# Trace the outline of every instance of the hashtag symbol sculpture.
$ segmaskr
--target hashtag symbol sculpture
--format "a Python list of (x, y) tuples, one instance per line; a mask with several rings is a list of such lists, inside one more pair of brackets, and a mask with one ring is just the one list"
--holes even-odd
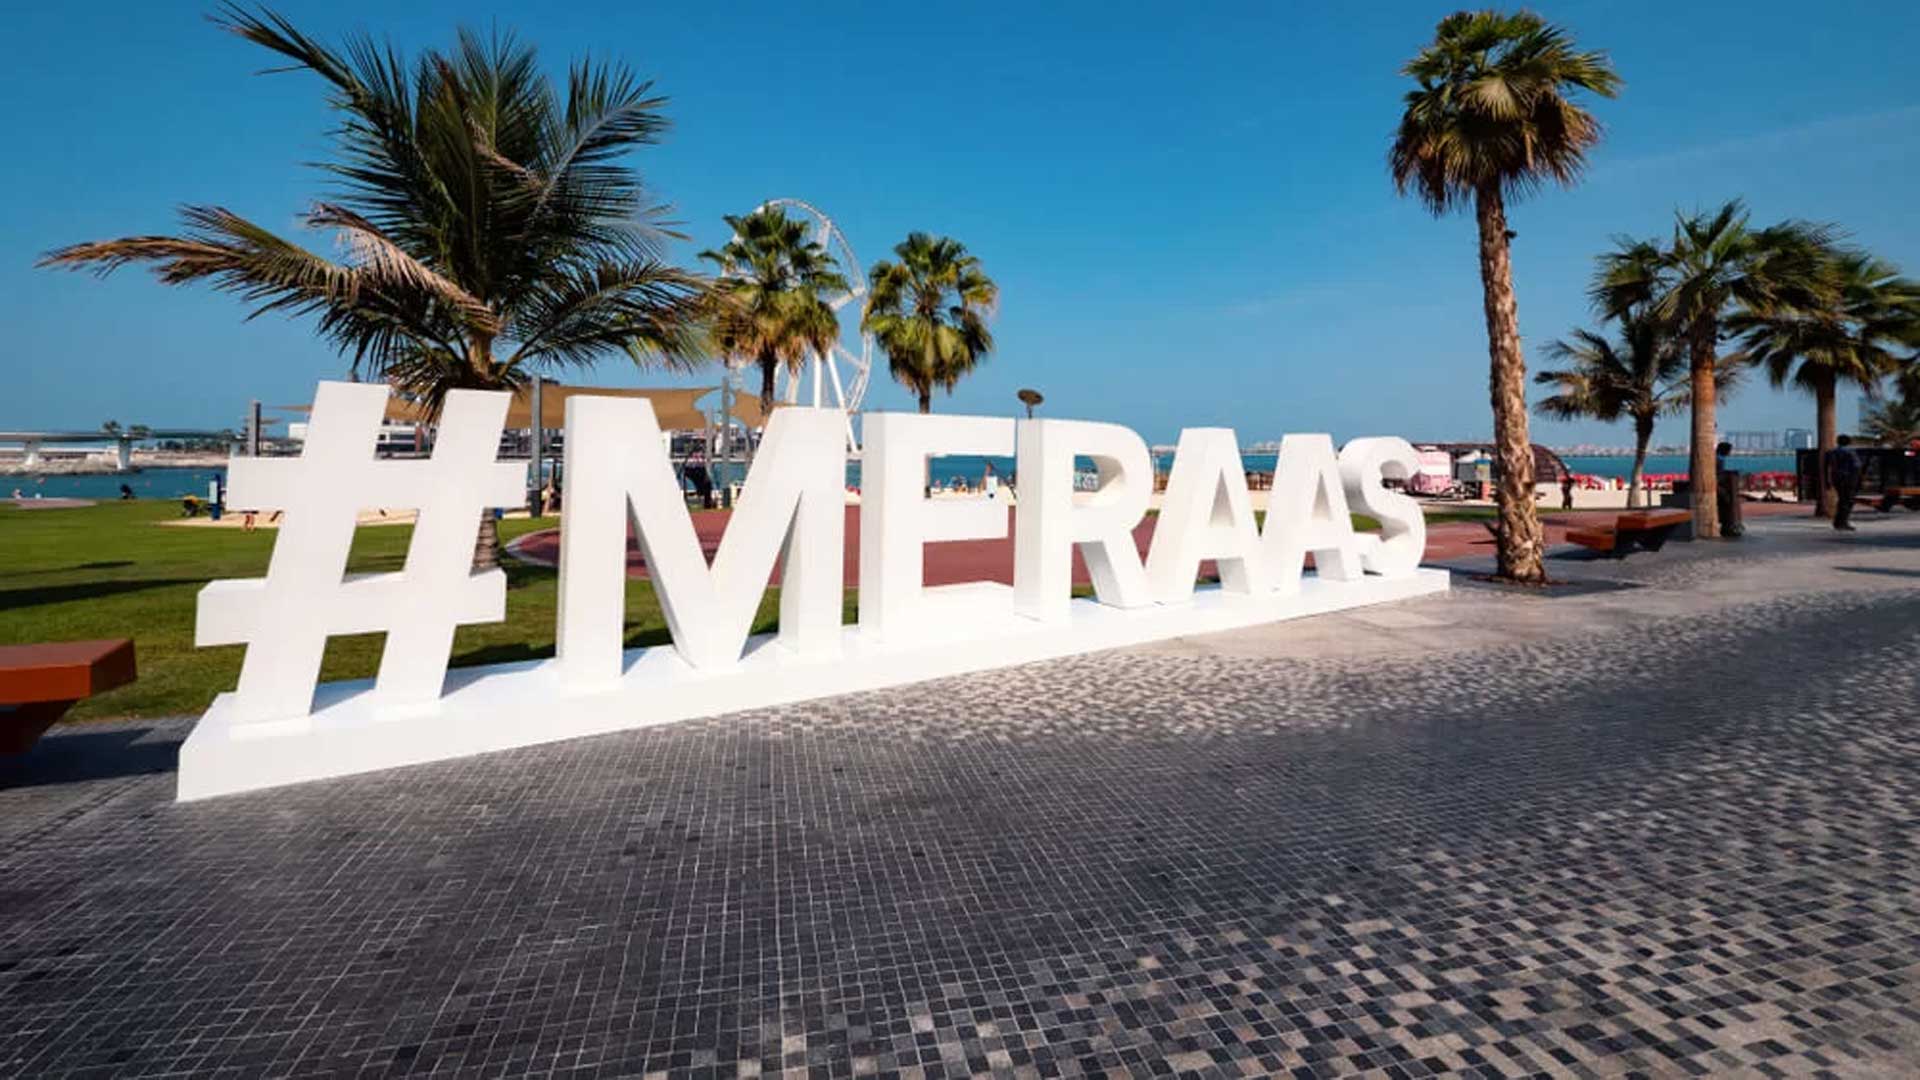
[[(471, 559), (482, 512), (522, 499), (522, 467), (495, 461), (510, 394), (453, 390), (446, 400), (429, 460), (377, 460), (375, 450), (389, 392), (385, 385), (322, 382), (317, 393), (301, 457), (232, 460), (227, 502), (237, 507), (283, 513), (266, 578), (213, 581), (198, 594), (196, 645), (248, 645), (232, 705), (237, 723), (296, 720), (309, 715), (328, 636), (385, 630), (387, 635), (374, 692), (380, 706), (426, 707), (439, 699), (456, 625), (504, 619), (505, 577), (500, 570), (471, 574)], [(348, 576), (346, 567), (359, 513), (374, 508), (414, 508), (419, 513), (402, 571)]]

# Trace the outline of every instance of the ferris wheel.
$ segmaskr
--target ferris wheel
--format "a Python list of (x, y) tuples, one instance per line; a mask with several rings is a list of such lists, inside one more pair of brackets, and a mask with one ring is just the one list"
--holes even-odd
[(820, 209), (798, 198), (775, 198), (764, 203), (759, 209), (781, 208), (791, 216), (803, 216), (812, 222), (811, 238), (832, 256), (849, 287), (843, 292), (822, 296), (841, 320), (841, 335), (826, 355), (810, 354), (802, 369), (792, 372), (783, 367), (777, 374), (776, 398), (790, 405), (802, 402), (802, 382), (810, 381), (805, 403), (818, 407), (837, 407), (847, 414), (849, 450), (859, 452), (853, 432), (852, 417), (859, 409), (870, 384), (874, 338), (859, 327), (868, 286), (860, 261), (838, 226)]

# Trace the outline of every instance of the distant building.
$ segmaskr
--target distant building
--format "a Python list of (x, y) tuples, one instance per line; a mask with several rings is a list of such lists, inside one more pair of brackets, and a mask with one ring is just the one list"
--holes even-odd
[[(383, 422), (379, 430), (376, 443), (376, 455), (383, 456), (399, 453), (418, 453), (425, 449), (421, 444), (422, 426), (415, 423), (405, 423), (388, 420)], [(303, 444), (307, 437), (309, 425), (305, 421), (288, 423), (288, 441)]]
[(1790, 428), (1782, 432), (1783, 449), (1788, 450), (1813, 449), (1816, 444), (1816, 435), (1814, 431), (1808, 429)]
[(1781, 432), (1769, 430), (1728, 431), (1726, 439), (1732, 443), (1734, 451), (1746, 453), (1764, 453), (1777, 452), (1785, 448)]

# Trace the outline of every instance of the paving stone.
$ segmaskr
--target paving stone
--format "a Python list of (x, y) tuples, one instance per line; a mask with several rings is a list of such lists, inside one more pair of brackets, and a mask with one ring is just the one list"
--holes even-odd
[[(0, 770), (0, 1075), (1208, 1076), (1903, 1076), (1920, 1056), (1920, 582), (1851, 568), (1920, 569), (1920, 532), (1841, 552), (1796, 525), (1766, 544), (1609, 564), (1606, 575), (1652, 587), (1544, 606), (1483, 592), (1422, 606), (1433, 636), (1487, 633), (1524, 605), (1563, 628), (1412, 656), (1131, 650), (190, 805), (173, 804), (170, 757), (187, 721), (131, 722), (64, 729)], [(1787, 585), (1634, 621), (1631, 604), (1734, 574)], [(1421, 620), (1392, 620), (1405, 647)]]

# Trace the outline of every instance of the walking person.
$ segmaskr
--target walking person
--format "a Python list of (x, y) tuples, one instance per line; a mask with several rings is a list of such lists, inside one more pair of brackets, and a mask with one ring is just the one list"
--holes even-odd
[(687, 481), (691, 483), (703, 509), (710, 510), (715, 508), (715, 487), (703, 451), (696, 449), (685, 463), (684, 472)]
[(1858, 454), (1851, 449), (1852, 438), (1845, 434), (1838, 436), (1836, 449), (1827, 456), (1829, 481), (1835, 491), (1837, 501), (1833, 519), (1833, 527), (1839, 531), (1856, 531), (1850, 520), (1860, 481), (1861, 465)]
[(1575, 476), (1569, 471), (1563, 471), (1561, 479), (1562, 510), (1570, 510), (1574, 508), (1574, 498), (1573, 494), (1575, 483)]

